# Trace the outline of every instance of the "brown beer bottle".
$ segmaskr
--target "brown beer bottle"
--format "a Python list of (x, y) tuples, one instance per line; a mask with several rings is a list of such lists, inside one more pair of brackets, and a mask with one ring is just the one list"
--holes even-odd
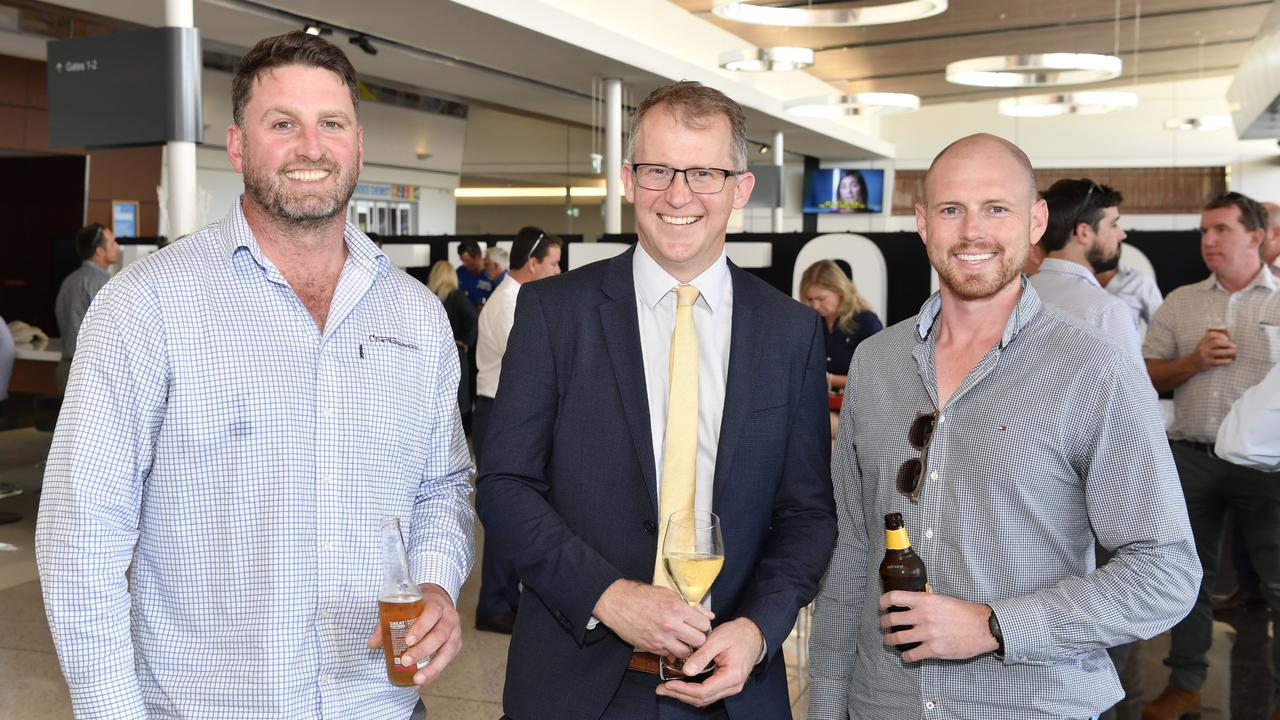
[(382, 523), (382, 547), (384, 579), (383, 589), (379, 597), (379, 617), (387, 674), (391, 683), (398, 686), (414, 686), (413, 678), (418, 668), (413, 665), (405, 666), (399, 662), (407, 648), (405, 637), (424, 610), (425, 602), (421, 590), (410, 578), (405, 551), (398, 518), (389, 518)]
[[(895, 590), (927, 592), (927, 578), (924, 563), (912, 548), (900, 513), (890, 513), (885, 516), (885, 524), (886, 554), (880, 566), (880, 575), (884, 592)], [(896, 646), (899, 651), (906, 651), (919, 646), (919, 642), (903, 644)], [(910, 629), (911, 626), (893, 626), (890, 630), (894, 632)], [(894, 606), (889, 608), (889, 612), (907, 611), (905, 607)]]

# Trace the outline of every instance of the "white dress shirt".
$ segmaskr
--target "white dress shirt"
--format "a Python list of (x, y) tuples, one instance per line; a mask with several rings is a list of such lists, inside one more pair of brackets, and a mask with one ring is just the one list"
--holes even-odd
[[(698, 446), (696, 468), (695, 509), (711, 511), (714, 472), (725, 396), (732, 325), (732, 283), (724, 252), (708, 269), (689, 282), (701, 293), (694, 305), (694, 321), (698, 340), (699, 366), (698, 389)], [(633, 258), (633, 272), (658, 489), (662, 486), (662, 462), (669, 391), (669, 358), (677, 300), (674, 288), (681, 283), (659, 266), (638, 243)]]
[(1280, 365), (1276, 365), (1259, 384), (1250, 388), (1234, 403), (1219, 429), (1215, 446), (1216, 454), (1223, 459), (1233, 463), (1271, 472), (1280, 472)]
[(1089, 269), (1073, 261), (1057, 258), (1047, 258), (1043, 262), (1038, 273), (1030, 278), (1030, 282), (1040, 296), (1041, 301), (1102, 331), (1105, 336), (1128, 352), (1141, 367), (1143, 362), (1137, 323), (1132, 312), (1124, 301), (1103, 289)]
[(476, 351), (477, 376), (476, 387), (478, 395), (490, 398), (496, 397), (503, 359), (514, 320), (520, 283), (508, 273), (501, 283), (492, 292), (480, 312), (478, 323), (478, 335)]

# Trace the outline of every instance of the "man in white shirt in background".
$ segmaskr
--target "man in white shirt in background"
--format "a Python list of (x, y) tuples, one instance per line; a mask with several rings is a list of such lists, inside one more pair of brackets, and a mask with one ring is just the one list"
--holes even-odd
[(1269, 472), (1280, 472), (1280, 365), (1276, 365), (1261, 382), (1246, 391), (1234, 404), (1219, 429), (1215, 445), (1215, 452), (1221, 458), (1235, 464)]
[(1039, 243), (1048, 254), (1030, 283), (1046, 304), (1097, 329), (1115, 344), (1127, 351), (1141, 365), (1141, 349), (1137, 325), (1129, 308), (1123, 301), (1104, 290), (1093, 275), (1097, 272), (1113, 269), (1118, 265), (1121, 244), (1127, 235), (1119, 224), (1118, 206), (1122, 200), (1120, 193), (1111, 188), (1088, 179), (1062, 179), (1042, 194), (1049, 207), (1048, 225)]
[(1273, 273), (1280, 275), (1280, 204), (1272, 202), (1262, 202), (1263, 207), (1267, 210), (1269, 220), (1268, 233), (1264, 236), (1260, 251), (1263, 262), (1271, 268)]
[[(480, 314), (476, 354), (477, 375), (472, 444), (477, 468), (480, 463), (509, 335), (514, 323), (518, 292), (522, 284), (561, 273), (562, 240), (535, 227), (527, 226), (519, 229), (509, 254), (502, 252), (501, 261), (510, 261), (509, 271), (490, 295)], [(483, 550), (481, 583), (476, 616), (476, 629), (509, 634), (512, 630), (519, 599), (519, 579), (511, 563), (496, 554), (493, 544), (486, 543)], [(492, 247), (486, 258), (486, 266), (496, 258)]]

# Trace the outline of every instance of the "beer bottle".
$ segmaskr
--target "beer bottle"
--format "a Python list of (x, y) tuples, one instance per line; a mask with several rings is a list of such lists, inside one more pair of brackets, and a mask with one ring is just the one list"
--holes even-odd
[[(900, 513), (890, 513), (885, 516), (885, 528), (886, 552), (880, 567), (880, 575), (884, 592), (898, 590), (924, 592), (928, 591), (926, 572), (924, 563), (912, 548)], [(896, 646), (899, 651), (906, 651), (919, 646), (919, 642), (903, 644)], [(908, 629), (912, 626), (892, 626), (891, 633)], [(906, 607), (894, 606), (889, 608), (888, 612), (907, 611)]]
[(401, 665), (401, 659), (407, 648), (405, 637), (425, 608), (424, 597), (420, 589), (412, 580), (408, 570), (406, 554), (398, 518), (389, 518), (383, 521), (381, 529), (384, 583), (379, 599), (379, 617), (388, 678), (392, 684), (400, 686), (414, 686), (413, 677), (417, 670), (415, 665)]

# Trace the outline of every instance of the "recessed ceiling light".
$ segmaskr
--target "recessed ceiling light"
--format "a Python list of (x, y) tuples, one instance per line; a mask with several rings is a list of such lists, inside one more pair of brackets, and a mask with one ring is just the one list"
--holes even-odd
[(713, 14), (724, 19), (753, 24), (793, 27), (856, 26), (885, 24), (917, 20), (940, 14), (948, 8), (948, 0), (902, 0), (850, 8), (829, 8), (764, 6), (741, 0), (717, 0), (712, 9)]
[(984, 87), (1029, 87), (1088, 83), (1109, 80), (1119, 76), (1122, 69), (1122, 60), (1117, 56), (1085, 53), (1043, 53), (1037, 54), (994, 56), (974, 58), (949, 63), (946, 68), (946, 79), (951, 83)]

